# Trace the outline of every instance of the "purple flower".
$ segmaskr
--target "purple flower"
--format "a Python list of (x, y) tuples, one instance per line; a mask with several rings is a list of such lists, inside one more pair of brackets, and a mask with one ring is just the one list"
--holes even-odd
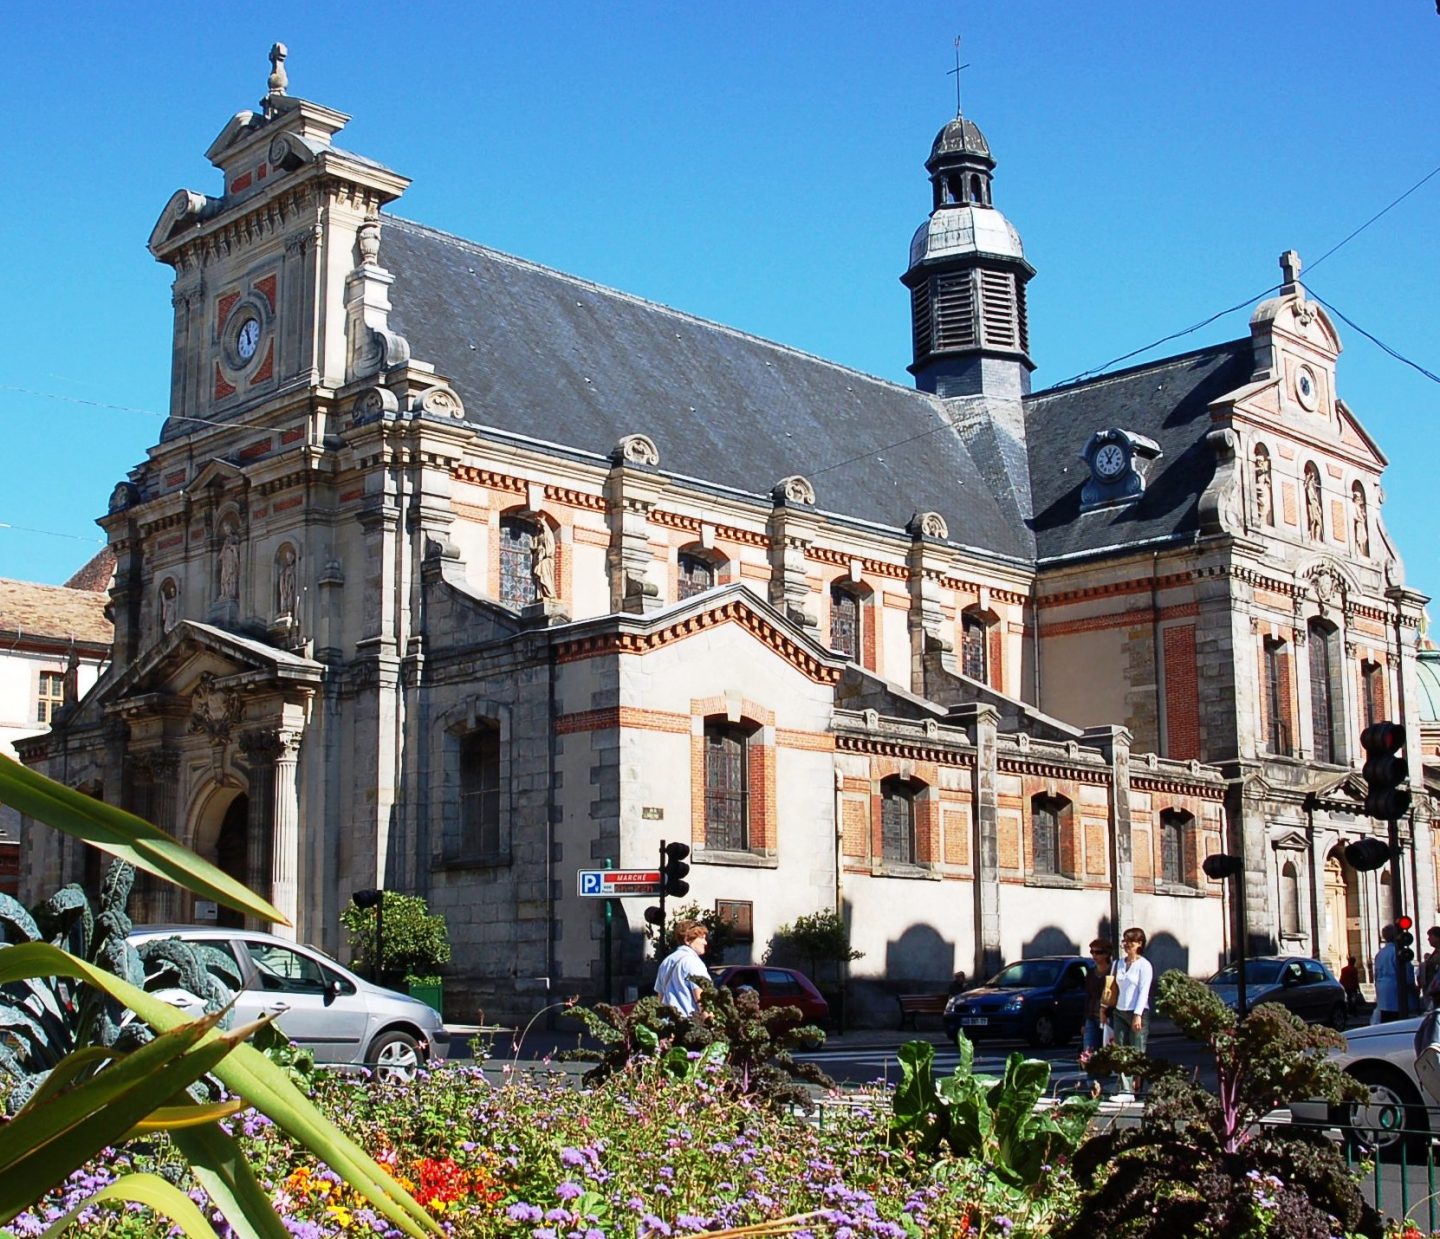
[(541, 1211), (537, 1206), (522, 1202), (510, 1205), (507, 1211), (508, 1217), (513, 1221), (526, 1223), (539, 1221), (542, 1215)]
[(585, 1165), (588, 1160), (585, 1153), (579, 1149), (572, 1147), (567, 1147), (561, 1150), (560, 1158), (563, 1164), (573, 1166)]
[(556, 1195), (562, 1200), (573, 1200), (582, 1194), (583, 1189), (577, 1184), (571, 1181), (565, 1181), (556, 1186)]

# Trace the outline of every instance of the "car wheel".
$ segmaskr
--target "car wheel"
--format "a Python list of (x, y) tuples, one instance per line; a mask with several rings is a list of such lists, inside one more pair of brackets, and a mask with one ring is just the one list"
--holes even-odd
[(1040, 1048), (1050, 1048), (1060, 1043), (1059, 1027), (1055, 1014), (1042, 1012), (1034, 1019), (1027, 1033), (1027, 1039), (1030, 1045)]
[(1338, 1031), (1344, 1031), (1348, 1023), (1348, 1013), (1344, 1001), (1335, 1004), (1331, 1011), (1327, 1022), (1329, 1026)]
[(406, 1081), (412, 1079), (423, 1063), (418, 1042), (410, 1034), (397, 1030), (391, 1030), (378, 1035), (371, 1044), (367, 1053), (367, 1060), (378, 1078)]
[(1350, 1069), (1350, 1074), (1371, 1091), (1367, 1102), (1349, 1103), (1345, 1121), (1345, 1134), (1348, 1141), (1363, 1153), (1372, 1153), (1381, 1160), (1398, 1160), (1403, 1152), (1414, 1158), (1423, 1157), (1430, 1140), (1430, 1130), (1427, 1111), (1422, 1098), (1411, 1082), (1397, 1071), (1381, 1066), (1362, 1064)]

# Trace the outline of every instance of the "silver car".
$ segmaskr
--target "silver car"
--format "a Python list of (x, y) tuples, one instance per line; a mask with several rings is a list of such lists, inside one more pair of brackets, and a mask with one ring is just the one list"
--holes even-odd
[[(235, 1021), (242, 1024), (273, 1012), (278, 1028), (297, 1045), (312, 1050), (318, 1064), (353, 1067), (366, 1066), (387, 1077), (408, 1078), (433, 1059), (445, 1058), (451, 1037), (438, 1013), (426, 1003), (366, 981), (315, 948), (258, 931), (179, 925), (137, 926), (128, 938), (132, 945), (169, 938), (220, 949), (232, 955), (245, 982), (234, 1003)], [(202, 1009), (202, 1000), (183, 990), (165, 991), (166, 1000), (183, 1010)]]

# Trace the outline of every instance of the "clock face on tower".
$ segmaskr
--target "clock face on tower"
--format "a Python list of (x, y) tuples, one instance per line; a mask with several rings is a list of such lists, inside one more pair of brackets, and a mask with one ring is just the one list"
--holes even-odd
[(236, 351), (242, 362), (248, 362), (254, 357), (259, 345), (260, 335), (260, 325), (258, 319), (249, 316), (242, 322), (236, 337)]
[(1124, 472), (1127, 462), (1125, 453), (1122, 447), (1115, 443), (1108, 443), (1098, 449), (1093, 458), (1093, 467), (1097, 476), (1108, 481), (1114, 479)]

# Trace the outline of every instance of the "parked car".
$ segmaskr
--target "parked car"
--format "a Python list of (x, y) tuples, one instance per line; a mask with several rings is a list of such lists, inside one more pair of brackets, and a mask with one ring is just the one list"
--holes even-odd
[[(1297, 956), (1265, 956), (1248, 959), (1245, 964), (1247, 1004), (1250, 1009), (1262, 1003), (1278, 1003), (1308, 1022), (1326, 1024), (1343, 1032), (1347, 1024), (1347, 1003), (1345, 991), (1325, 964), (1315, 959)], [(1239, 971), (1237, 965), (1230, 965), (1209, 979), (1208, 986), (1232, 1008), (1238, 1008), (1239, 988)]]
[(1331, 1057), (1349, 1074), (1370, 1089), (1368, 1102), (1332, 1106), (1315, 1101), (1292, 1102), (1290, 1109), (1296, 1121), (1338, 1127), (1358, 1145), (1384, 1156), (1394, 1156), (1403, 1145), (1413, 1154), (1422, 1154), (1436, 1131), (1440, 1131), (1440, 1113), (1430, 1104), (1416, 1074), (1416, 1036), (1423, 1017), (1417, 1017), (1355, 1028), (1346, 1033), (1347, 1049), (1332, 1052)]
[(728, 965), (714, 971), (715, 984), (737, 991), (743, 987), (749, 987), (757, 992), (762, 1010), (778, 1007), (792, 1006), (800, 1009), (803, 1023), (822, 1023), (829, 1015), (828, 1002), (806, 975), (797, 970), (760, 965)]
[[(235, 1022), (244, 1024), (274, 1011), (278, 1028), (295, 1043), (314, 1052), (317, 1064), (353, 1067), (366, 1066), (383, 1075), (406, 1079), (432, 1059), (444, 1059), (451, 1040), (439, 1013), (424, 1002), (368, 982), (317, 949), (258, 931), (178, 925), (137, 927), (128, 937), (133, 946), (169, 937), (222, 950), (232, 955), (245, 982), (234, 1003)], [(204, 1001), (184, 990), (167, 990), (163, 996), (179, 1009), (201, 1011)]]
[(1010, 964), (981, 986), (953, 996), (947, 1002), (943, 1019), (946, 1033), (952, 1040), (960, 1031), (973, 1039), (981, 1037), (1022, 1037), (1037, 1048), (1062, 1045), (1073, 1039), (1083, 1024), (1086, 980), (1094, 965), (1091, 959), (1065, 955), (1037, 957)]

